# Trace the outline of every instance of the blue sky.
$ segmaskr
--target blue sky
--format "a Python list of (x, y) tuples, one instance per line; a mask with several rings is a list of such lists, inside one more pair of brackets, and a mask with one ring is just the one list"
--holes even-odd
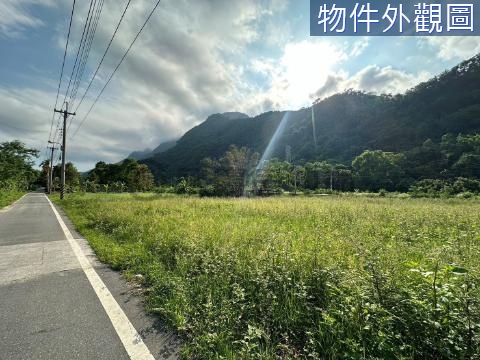
[[(99, 160), (116, 162), (134, 150), (153, 148), (163, 141), (178, 137), (214, 112), (241, 111), (253, 116), (268, 110), (296, 109), (308, 105), (317, 97), (324, 97), (351, 88), (377, 93), (399, 93), (480, 52), (479, 37), (380, 37), (344, 37), (314, 38), (309, 36), (309, 0), (164, 0), (125, 62), (117, 73), (92, 113), (69, 144), (68, 160), (75, 162), (81, 170), (89, 169)], [(0, 0), (0, 141), (16, 139), (43, 150), (48, 137), (72, 0)], [(94, 84), (72, 124), (71, 131), (75, 131), (92, 101), (154, 4), (153, 0), (133, 0), (124, 21)], [(79, 93), (83, 92), (111, 36), (127, 0), (106, 0)], [(65, 92), (88, 7), (88, 1), (77, 1), (61, 94)]]

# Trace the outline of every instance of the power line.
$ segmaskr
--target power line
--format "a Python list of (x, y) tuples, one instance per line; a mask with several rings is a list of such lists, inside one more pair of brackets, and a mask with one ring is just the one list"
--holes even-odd
[(67, 117), (70, 115), (75, 116), (75, 113), (72, 113), (68, 112), (68, 103), (66, 103), (65, 106), (65, 110), (60, 110), (54, 109), (54, 111), (58, 113), (63, 114), (63, 120), (62, 143), (61, 149), (62, 155), (61, 178), (61, 186), (60, 199), (64, 199), (65, 189), (65, 185), (66, 163), (66, 137)]
[(82, 49), (82, 55), (83, 57), (83, 52), (85, 36), (86, 36), (85, 32), (87, 28), (87, 25), (90, 23), (91, 19), (91, 13), (94, 2), (96, 3), (96, 0), (91, 0), (86, 20), (83, 28), (80, 42), (77, 51), (73, 68), (70, 76), (68, 85), (64, 98), (62, 105), (65, 104), (70, 88), (72, 80), (74, 77), (75, 71), (77, 68), (77, 63), (79, 59), (80, 50)]
[(114, 39), (121, 24), (128, 8), (132, 0), (128, 0), (127, 4), (122, 14), (113, 34), (103, 55), (97, 67), (95, 72), (88, 85), (80, 101), (75, 110), (75, 112), (77, 112), (90, 88), (103, 62), (107, 54)]
[[(95, 0), (93, 5), (92, 14), (88, 21), (87, 31), (81, 45), (81, 54), (78, 62), (78, 66), (76, 68), (75, 75), (73, 81), (73, 85), (69, 95), (71, 100), (72, 95), (75, 91), (78, 85), (79, 74), (81, 73), (84, 67), (85, 57), (89, 55), (89, 49), (90, 41), (93, 32), (93, 28), (92, 23), (95, 24), (97, 13), (98, 13), (97, 0)], [(68, 94), (65, 95), (68, 96)]]
[(147, 18), (142, 26), (131, 43), (119, 62), (110, 76), (102, 89), (92, 104), (89, 110), (81, 122), (72, 136), (72, 139), (76, 135), (83, 124), (86, 120), (95, 105), (100, 97), (103, 93), (105, 89), (108, 85), (116, 72), (126, 57), (136, 41), (148, 22), (158, 6), (162, 0), (158, 0), (156, 4), (149, 14)]
[(95, 35), (96, 31), (99, 21), (102, 9), (104, 4), (104, 0), (100, 0), (100, 5), (98, 5), (94, 17), (92, 30), (90, 31), (90, 35), (87, 41), (88, 43), (86, 52), (82, 62), (79, 68), (80, 69), (77, 74), (76, 83), (74, 83), (74, 90), (72, 90), (70, 97), (71, 101), (69, 102), (72, 104), (72, 108), (82, 79), (85, 71), (86, 66)]
[[(58, 86), (57, 91), (56, 99), (55, 103), (55, 107), (57, 106), (60, 89), (63, 76), (63, 74), (68, 47), (70, 34), (71, 32), (71, 28), (73, 17), (75, 6), (76, 0), (73, 0), (73, 3), (70, 17), (69, 26), (66, 43), (63, 58), (60, 77)], [(49, 136), (49, 140), (51, 138), (55, 113), (53, 113), (52, 116), (50, 132)]]

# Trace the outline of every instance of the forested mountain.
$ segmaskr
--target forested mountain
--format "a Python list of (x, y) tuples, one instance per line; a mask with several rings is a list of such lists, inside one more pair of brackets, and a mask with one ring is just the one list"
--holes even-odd
[(150, 149), (146, 149), (142, 151), (135, 151), (130, 154), (127, 158), (130, 158), (136, 160), (141, 160), (149, 158), (155, 155), (166, 151), (172, 148), (176, 145), (177, 140), (176, 139), (172, 140), (166, 141), (162, 143), (154, 149), (152, 150)]
[[(375, 95), (354, 91), (347, 91), (316, 102), (313, 109), (316, 124), (312, 125), (312, 107), (290, 112), (285, 128), (273, 152), (274, 157), (285, 159), (287, 145), (293, 163), (302, 164), (307, 162), (325, 160), (350, 166), (352, 160), (366, 150), (379, 150), (395, 152), (414, 151), (429, 139), (438, 144), (444, 134), (468, 134), (480, 132), (480, 54), (411, 89), (402, 95)], [(199, 125), (189, 131), (170, 149), (143, 160), (152, 170), (157, 180), (166, 181), (184, 176), (195, 176), (199, 174), (201, 160), (207, 157), (218, 158), (233, 144), (262, 154), (286, 112), (268, 112), (252, 118), (240, 113), (215, 114)]]

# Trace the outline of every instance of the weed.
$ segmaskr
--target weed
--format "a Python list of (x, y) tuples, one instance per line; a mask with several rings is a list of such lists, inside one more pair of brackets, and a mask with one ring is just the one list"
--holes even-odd
[(150, 309), (166, 319), (182, 333), (186, 340), (184, 357), (199, 359), (288, 359), (292, 358), (319, 359), (397, 358), (402, 359), (472, 359), (480, 357), (480, 217), (479, 204), (475, 200), (449, 199), (420, 199), (347, 196), (310, 198), (218, 199), (167, 196), (163, 197), (142, 196), (134, 199), (127, 195), (98, 195), (71, 196), (62, 204), (82, 234), (86, 236), (102, 260), (131, 274), (143, 274)]

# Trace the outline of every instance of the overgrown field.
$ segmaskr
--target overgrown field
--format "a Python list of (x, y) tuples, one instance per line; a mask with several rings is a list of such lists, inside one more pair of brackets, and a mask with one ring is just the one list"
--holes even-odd
[(70, 195), (62, 205), (83, 235), (87, 237), (102, 260), (130, 274), (143, 274), (150, 308), (172, 324), (185, 338), (184, 357), (198, 359), (288, 359), (293, 358), (330, 359), (480, 359), (480, 202), (472, 200), (443, 200), (348, 197), (245, 199), (204, 199), (189, 197), (160, 197), (153, 195)]
[(20, 198), (21, 196), (25, 194), (25, 192), (17, 191), (8, 191), (0, 189), (0, 209), (8, 205), (9, 205)]

